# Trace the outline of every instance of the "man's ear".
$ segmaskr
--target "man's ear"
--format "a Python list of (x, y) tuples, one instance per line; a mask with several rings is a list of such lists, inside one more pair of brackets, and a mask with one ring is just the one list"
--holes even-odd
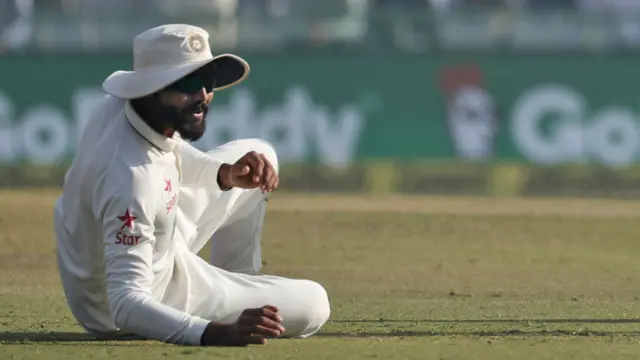
[(154, 101), (161, 104), (165, 103), (165, 98), (166, 100), (167, 93), (166, 89), (162, 89), (158, 91), (150, 95), (150, 96), (152, 99)]

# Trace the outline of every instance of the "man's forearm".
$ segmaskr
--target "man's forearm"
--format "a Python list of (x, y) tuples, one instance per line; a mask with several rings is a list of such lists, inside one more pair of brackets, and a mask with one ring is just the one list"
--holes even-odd
[(180, 150), (182, 174), (182, 183), (205, 186), (210, 186), (218, 183), (220, 169), (223, 164), (223, 161), (216, 159), (184, 142), (182, 141)]
[(201, 345), (201, 339), (206, 327), (210, 322), (204, 319), (195, 317), (155, 301), (149, 295), (133, 292), (119, 294), (109, 301), (110, 309), (115, 318), (116, 326), (125, 331), (147, 338), (175, 344), (194, 345)]
[(206, 186), (210, 186), (217, 182), (220, 168), (223, 164), (222, 161), (212, 158), (205, 154), (200, 154), (197, 156), (184, 162), (183, 171), (183, 182), (187, 184), (189, 183)]

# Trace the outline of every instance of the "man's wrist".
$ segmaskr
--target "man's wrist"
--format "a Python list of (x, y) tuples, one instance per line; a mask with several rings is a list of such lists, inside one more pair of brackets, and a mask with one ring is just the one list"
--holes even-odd
[(201, 346), (217, 346), (228, 345), (230, 341), (230, 325), (217, 324), (212, 322), (210, 322), (206, 327), (201, 337)]
[(217, 179), (217, 183), (220, 189), (224, 191), (228, 191), (229, 190), (233, 187), (229, 182), (231, 165), (226, 163), (221, 165), (218, 171)]

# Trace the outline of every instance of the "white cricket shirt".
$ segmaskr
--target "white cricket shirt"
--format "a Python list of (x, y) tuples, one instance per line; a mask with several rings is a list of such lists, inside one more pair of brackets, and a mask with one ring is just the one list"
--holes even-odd
[(59, 267), (62, 281), (71, 311), (87, 330), (100, 333), (127, 333), (172, 343), (198, 345), (207, 320), (195, 317), (161, 303), (172, 276), (177, 245), (173, 238), (176, 220), (176, 211), (181, 183), (219, 188), (217, 184), (217, 174), (222, 162), (207, 156), (178, 137), (168, 138), (152, 130), (135, 112), (128, 102), (107, 96), (86, 126), (71, 167), (66, 176), (62, 195), (56, 204), (55, 221)]

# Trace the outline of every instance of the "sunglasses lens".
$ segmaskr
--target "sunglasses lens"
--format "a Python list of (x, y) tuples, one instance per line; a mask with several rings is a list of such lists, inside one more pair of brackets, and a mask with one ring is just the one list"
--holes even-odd
[(171, 89), (187, 94), (194, 94), (200, 91), (204, 88), (207, 93), (213, 92), (214, 84), (200, 76), (188, 76), (176, 82), (170, 86)]

